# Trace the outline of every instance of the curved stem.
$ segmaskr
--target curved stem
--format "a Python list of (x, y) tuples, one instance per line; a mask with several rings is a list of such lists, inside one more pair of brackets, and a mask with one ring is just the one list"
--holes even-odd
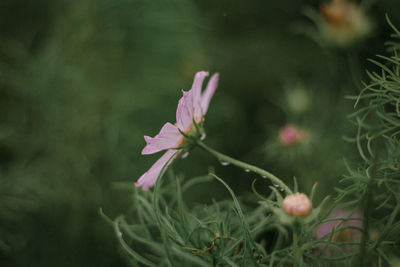
[(277, 185), (281, 188), (287, 193), (285, 194), (293, 194), (290, 188), (281, 180), (277, 177), (267, 171), (264, 170), (255, 166), (245, 163), (223, 154), (209, 147), (200, 141), (196, 141), (197, 145), (214, 156), (220, 161), (229, 163), (245, 170), (248, 170), (260, 175), (261, 177), (269, 179), (272, 183)]

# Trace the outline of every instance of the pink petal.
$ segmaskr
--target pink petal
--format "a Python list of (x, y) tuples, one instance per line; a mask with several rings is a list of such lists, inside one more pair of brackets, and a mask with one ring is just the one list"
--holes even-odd
[[(339, 220), (329, 221), (321, 224), (314, 229), (315, 234), (316, 233), (317, 238), (321, 238), (324, 236), (328, 236), (331, 232), (334, 227), (338, 227), (338, 225), (347, 226), (355, 226), (361, 228), (362, 228), (362, 221), (358, 220), (350, 220), (344, 221), (340, 219), (344, 218), (348, 218), (350, 214), (339, 207), (337, 207), (332, 211), (328, 217), (330, 219), (336, 218)], [(362, 214), (360, 212), (355, 212), (350, 218), (358, 219), (356, 218), (362, 218)], [(356, 230), (352, 230), (353, 232), (354, 237), (360, 236), (360, 232)]]
[(212, 96), (213, 96), (218, 85), (219, 75), (220, 74), (216, 73), (210, 79), (204, 92), (201, 97), (201, 101), (202, 115), (204, 116), (206, 113), (208, 109)]
[(144, 137), (147, 144), (142, 151), (142, 154), (151, 154), (164, 150), (178, 147), (180, 141), (183, 136), (180, 133), (176, 126), (175, 126), (170, 123), (166, 123), (161, 129), (159, 134), (158, 134), (153, 138), (146, 136)]
[(301, 139), (301, 132), (296, 126), (292, 125), (289, 124), (281, 128), (278, 135), (280, 142), (284, 145), (288, 145), (286, 146), (292, 145), (299, 142)]
[(193, 105), (193, 91), (191, 90), (187, 92), (182, 91), (183, 95), (181, 99), (179, 101), (176, 114), (176, 119), (178, 128), (182, 131), (186, 131), (187, 130), (191, 127), (193, 119), (193, 115), (194, 110)]
[(136, 187), (141, 187), (144, 189), (142, 190), (147, 190), (154, 185), (156, 181), (159, 176), (161, 171), (166, 164), (170, 165), (173, 161), (174, 160), (170, 160), (172, 156), (176, 153), (176, 150), (174, 150), (170, 149), (165, 152), (164, 155), (155, 162), (148, 171), (143, 174), (135, 184)]
[(191, 90), (193, 93), (193, 103), (194, 117), (197, 122), (201, 120), (203, 116), (202, 108), (201, 103), (201, 95), (202, 87), (204, 80), (209, 74), (209, 73), (204, 71), (196, 72)]

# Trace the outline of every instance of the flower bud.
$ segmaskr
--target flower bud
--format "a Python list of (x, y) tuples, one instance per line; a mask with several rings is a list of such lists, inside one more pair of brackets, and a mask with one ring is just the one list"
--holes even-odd
[(304, 113), (310, 105), (310, 96), (306, 93), (308, 92), (301, 87), (299, 86), (295, 88), (288, 90), (286, 96), (286, 104), (291, 111), (297, 114)]
[(362, 9), (354, 3), (346, 0), (332, 0), (332, 2), (321, 6), (321, 14), (324, 20), (323, 31), (324, 38), (338, 45), (346, 45), (366, 35), (370, 32), (372, 27), (370, 21), (364, 13)]
[(290, 195), (286, 196), (284, 200), (283, 199), (282, 207), (286, 214), (291, 215), (298, 217), (308, 216), (311, 211), (312, 207), (312, 206), (311, 202), (307, 196), (308, 195), (306, 195), (302, 193), (297, 193)]
[(295, 126), (291, 125), (287, 125), (282, 128), (281, 129), (279, 132), (279, 139), (280, 143), (286, 146), (289, 146), (297, 143), (303, 140), (303, 134), (301, 130), (300, 130)]

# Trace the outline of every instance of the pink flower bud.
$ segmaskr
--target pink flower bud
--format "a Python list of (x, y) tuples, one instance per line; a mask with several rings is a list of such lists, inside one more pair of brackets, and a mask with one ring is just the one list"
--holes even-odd
[(292, 145), (299, 142), (303, 139), (303, 135), (301, 130), (299, 130), (296, 126), (290, 125), (285, 125), (279, 132), (279, 139), (281, 143), (282, 144), (288, 146)]
[(284, 200), (283, 199), (282, 207), (286, 214), (295, 216), (299, 217), (306, 216), (311, 212), (312, 206), (311, 202), (307, 196), (308, 195), (306, 195), (302, 193), (297, 193), (290, 195), (286, 196)]

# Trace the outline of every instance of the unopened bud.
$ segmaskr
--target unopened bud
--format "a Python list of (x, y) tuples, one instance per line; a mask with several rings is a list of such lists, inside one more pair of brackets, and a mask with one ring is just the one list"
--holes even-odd
[(283, 199), (282, 207), (286, 214), (291, 215), (298, 217), (308, 216), (311, 211), (312, 207), (312, 206), (311, 202), (307, 196), (308, 195), (306, 195), (302, 193), (297, 193), (290, 195), (286, 196), (284, 200)]
[(281, 143), (282, 144), (288, 146), (295, 144), (303, 140), (303, 134), (301, 130), (300, 130), (295, 126), (291, 125), (287, 125), (282, 128), (281, 129), (279, 132), (279, 140)]
[(290, 110), (298, 114), (304, 112), (309, 107), (310, 103), (310, 98), (306, 91), (302, 87), (298, 86), (287, 91), (286, 100), (287, 105)]

